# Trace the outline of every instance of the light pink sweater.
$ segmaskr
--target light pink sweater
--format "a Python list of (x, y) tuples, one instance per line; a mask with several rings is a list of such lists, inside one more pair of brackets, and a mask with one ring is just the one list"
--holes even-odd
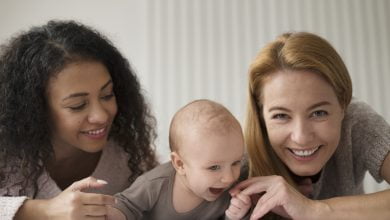
[[(114, 194), (122, 191), (130, 186), (130, 183), (127, 178), (129, 177), (130, 173), (127, 163), (128, 158), (126, 153), (123, 150), (112, 144), (103, 149), (101, 157), (95, 170), (91, 176), (92, 176), (98, 179), (106, 180), (109, 184), (101, 189), (89, 190), (91, 192), (113, 195)], [(0, 192), (0, 220), (12, 220), (16, 212), (26, 199), (32, 198), (33, 192), (32, 190), (28, 190), (26, 195), (17, 195), (21, 186), (17, 186), (10, 189), (10, 193), (16, 196), (3, 196), (7, 191), (1, 187)], [(50, 177), (46, 171), (39, 178), (37, 182), (39, 187), (37, 195), (34, 199), (47, 199), (55, 197), (62, 191)], [(16, 181), (17, 178), (12, 179)]]

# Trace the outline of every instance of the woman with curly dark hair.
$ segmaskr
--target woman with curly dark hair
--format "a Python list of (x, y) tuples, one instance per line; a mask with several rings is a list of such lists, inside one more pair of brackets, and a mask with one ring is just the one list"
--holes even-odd
[(105, 219), (106, 205), (114, 202), (112, 195), (125, 189), (141, 174), (157, 165), (154, 152), (155, 122), (144, 99), (139, 82), (127, 61), (109, 40), (93, 29), (74, 21), (50, 21), (45, 25), (31, 28), (28, 32), (21, 33), (1, 48), (0, 65), (0, 219)]

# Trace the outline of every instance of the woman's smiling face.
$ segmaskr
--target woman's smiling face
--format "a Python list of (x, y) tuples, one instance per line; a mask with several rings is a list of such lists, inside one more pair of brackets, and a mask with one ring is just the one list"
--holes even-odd
[(103, 149), (106, 145), (110, 129), (117, 112), (117, 106), (115, 96), (113, 92), (113, 85), (110, 74), (104, 65), (98, 62), (90, 61), (82, 61), (67, 65), (64, 69), (55, 76), (50, 79), (47, 91), (47, 96), (52, 125), (52, 144), (56, 153), (63, 156), (69, 156), (78, 151), (91, 152), (97, 152)]
[(340, 138), (342, 121), (344, 116), (344, 112), (331, 85), (323, 78), (318, 74), (306, 71), (283, 70), (272, 74), (265, 80), (260, 99), (263, 106), (262, 111), (267, 132), (270, 143), (273, 149), (284, 164), (295, 174), (301, 176), (308, 176), (317, 174), (324, 166), (336, 150)]

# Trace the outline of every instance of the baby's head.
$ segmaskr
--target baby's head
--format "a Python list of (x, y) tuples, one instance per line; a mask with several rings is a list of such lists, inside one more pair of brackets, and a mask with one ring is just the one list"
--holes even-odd
[(214, 201), (238, 179), (240, 173), (241, 161), (244, 151), (244, 141), (241, 126), (235, 117), (223, 106), (215, 102), (208, 100), (197, 100), (188, 104), (182, 108), (176, 113), (171, 122), (169, 138), (172, 163), (177, 172), (177, 178), (180, 178), (184, 186), (197, 197), (210, 201)]

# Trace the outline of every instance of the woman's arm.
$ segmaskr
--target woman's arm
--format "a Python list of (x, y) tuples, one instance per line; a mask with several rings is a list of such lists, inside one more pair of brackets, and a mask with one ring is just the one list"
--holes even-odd
[(88, 193), (80, 192), (84, 189), (91, 188), (97, 188), (106, 185), (106, 183), (91, 177), (89, 177), (74, 183), (57, 196), (51, 199), (45, 200), (26, 200), (16, 213), (15, 220), (26, 220), (65, 219), (71, 219), (78, 220), (94, 218), (92, 219), (100, 219), (104, 220), (107, 214), (107, 205), (111, 205), (115, 203), (115, 199), (111, 196), (99, 194)]
[[(323, 200), (330, 208), (330, 213), (324, 213), (332, 218), (341, 219), (390, 219), (390, 189), (374, 193), (355, 196), (351, 196), (339, 197)], [(381, 170), (381, 175), (384, 180), (388, 183), (390, 183), (390, 154), (388, 154), (385, 159), (382, 165)]]
[(379, 219), (385, 219), (383, 220), (390, 219), (390, 190), (383, 191), (370, 194), (351, 196), (337, 197), (321, 201), (328, 205), (329, 209), (323, 212), (322, 213), (323, 219)]
[(353, 196), (337, 197), (325, 200), (311, 200), (307, 198), (290, 185), (280, 176), (265, 176), (261, 177), (255, 177), (242, 182), (232, 189), (232, 193), (242, 193), (246, 195), (255, 195), (260, 193), (264, 193), (258, 200), (250, 219), (259, 219), (270, 211), (285, 217), (295, 219), (390, 219), (390, 190), (387, 190), (371, 194)]
[(389, 152), (385, 159), (381, 168), (381, 175), (385, 181), (386, 180), (390, 185), (390, 152)]

